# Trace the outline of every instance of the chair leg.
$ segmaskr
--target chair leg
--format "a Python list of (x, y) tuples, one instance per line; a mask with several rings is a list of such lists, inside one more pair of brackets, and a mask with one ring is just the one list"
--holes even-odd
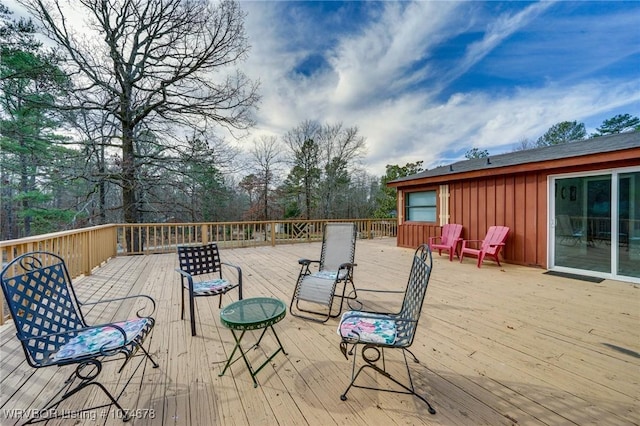
[[(338, 283), (343, 285), (342, 296), (339, 296), (334, 293), (333, 299), (330, 306), (329, 313), (329, 318), (334, 318), (339, 317), (342, 311), (344, 304), (344, 299), (357, 299), (357, 292), (354, 284), (352, 280), (345, 280)], [(333, 314), (332, 313), (335, 298), (340, 298), (340, 305), (337, 313)], [(351, 285), (351, 290), (349, 294), (346, 293), (346, 289), (349, 284)]]
[[(105, 408), (114, 405), (121, 413), (123, 422), (127, 422), (131, 420), (129, 413), (121, 406), (116, 397), (101, 383), (95, 381), (102, 370), (102, 363), (98, 360), (92, 359), (79, 364), (74, 371), (65, 382), (67, 384), (49, 400), (43, 409), (39, 410), (38, 414), (24, 424), (32, 424), (49, 421), (73, 413), (80, 413), (101, 408)], [(100, 405), (71, 412), (65, 412), (65, 414), (56, 414), (57, 408), (64, 401), (90, 386), (96, 386), (101, 389), (110, 401), (110, 403)], [(81, 371), (86, 368), (93, 368), (88, 373)], [(78, 384), (73, 387), (75, 380), (81, 380)], [(124, 385), (125, 389), (131, 379)], [(157, 366), (153, 359), (154, 366)]]
[(190, 318), (191, 332), (192, 336), (196, 336), (196, 332), (195, 311), (195, 299), (193, 295), (189, 293), (189, 298)]
[(153, 366), (153, 368), (158, 368), (159, 366), (156, 361), (152, 358), (151, 354), (145, 349), (143, 345), (140, 345), (139, 348), (140, 349), (144, 352), (145, 356), (150, 360)]
[(182, 285), (181, 288), (181, 320), (184, 320), (185, 302), (184, 294), (185, 290), (184, 285)]
[[(355, 373), (357, 350), (353, 355), (354, 357), (352, 365), (352, 379), (348, 386), (340, 398), (343, 402), (347, 400), (347, 394), (352, 387), (364, 389), (403, 394), (409, 394), (417, 397), (427, 405), (429, 413), (433, 415), (436, 414), (436, 411), (426, 398), (416, 393), (413, 383), (405, 351), (408, 351), (413, 357), (415, 362), (419, 362), (413, 353), (407, 349), (403, 348), (397, 348), (403, 350), (403, 354), (409, 382), (409, 386), (402, 383), (386, 371), (384, 359), (384, 348), (368, 345), (364, 345), (362, 349), (362, 357), (365, 362)], [(368, 387), (355, 384), (356, 381), (360, 374), (365, 368), (369, 368), (377, 372), (396, 384), (401, 387), (405, 391), (399, 391), (392, 389)], [(366, 349), (373, 349), (378, 351), (375, 358), (367, 358), (364, 353)], [(381, 359), (383, 367), (381, 368), (375, 363)]]

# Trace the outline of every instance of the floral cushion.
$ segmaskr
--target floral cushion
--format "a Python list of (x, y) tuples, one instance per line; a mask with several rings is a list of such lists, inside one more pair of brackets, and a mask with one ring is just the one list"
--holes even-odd
[(375, 343), (391, 345), (396, 341), (396, 324), (393, 320), (382, 318), (378, 315), (354, 311), (346, 311), (343, 315), (337, 331), (340, 336), (350, 339), (354, 339), (364, 343)]
[(325, 279), (335, 280), (337, 275), (339, 274), (339, 279), (343, 279), (347, 276), (347, 271), (345, 270), (336, 271), (322, 270), (324, 271), (319, 271), (312, 274), (313, 277)]
[(216, 294), (224, 291), (228, 288), (232, 286), (227, 280), (221, 279), (214, 279), (214, 280), (198, 282), (194, 282), (193, 286), (194, 288), (194, 293), (212, 293)]
[[(58, 361), (80, 357), (99, 353), (102, 348), (106, 350), (123, 345), (122, 333), (116, 328), (111, 325), (105, 325), (92, 328), (82, 332), (71, 339), (65, 344), (51, 357), (53, 361)], [(113, 323), (125, 331), (128, 344), (146, 327), (149, 320), (146, 318), (139, 318), (121, 322)]]

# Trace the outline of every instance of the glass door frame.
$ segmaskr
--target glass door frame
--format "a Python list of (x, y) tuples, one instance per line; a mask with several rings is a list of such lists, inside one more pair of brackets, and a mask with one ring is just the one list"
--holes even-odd
[[(580, 274), (590, 276), (636, 283), (640, 283), (640, 278), (627, 276), (618, 274), (619, 238), (619, 175), (632, 172), (640, 172), (640, 167), (629, 167), (625, 168), (599, 170), (595, 170), (586, 172), (559, 174), (549, 175), (547, 178), (547, 203), (548, 209), (547, 213), (548, 217), (547, 224), (547, 269), (555, 271)], [(610, 256), (611, 264), (611, 273), (605, 273), (596, 271), (565, 267), (555, 265), (556, 231), (555, 233), (556, 223), (555, 188), (557, 180), (569, 178), (599, 178), (597, 177), (611, 176), (611, 198), (610, 202), (611, 214), (611, 252)]]

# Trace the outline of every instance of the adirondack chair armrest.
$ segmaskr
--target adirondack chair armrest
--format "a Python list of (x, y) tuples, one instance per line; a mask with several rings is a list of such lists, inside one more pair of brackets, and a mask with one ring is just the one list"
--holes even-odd
[(490, 243), (489, 246), (492, 247), (503, 246), (506, 244), (504, 243)]
[[(79, 302), (80, 306), (88, 306), (114, 302), (119, 301), (135, 299), (139, 298), (144, 299), (150, 302), (152, 306), (151, 311), (147, 316), (151, 315), (155, 312), (156, 308), (156, 304), (154, 299), (149, 296), (144, 294), (134, 295), (102, 300), (98, 301), (88, 302)], [(141, 312), (145, 310), (145, 307), (143, 307), (137, 311), (136, 315), (141, 318), (142, 317)]]
[(484, 241), (482, 240), (464, 240), (463, 238), (462, 243), (462, 249), (468, 247), (468, 243), (481, 243)]
[(429, 237), (429, 244), (432, 244), (439, 240), (442, 240), (442, 236), (431, 236), (433, 237)]

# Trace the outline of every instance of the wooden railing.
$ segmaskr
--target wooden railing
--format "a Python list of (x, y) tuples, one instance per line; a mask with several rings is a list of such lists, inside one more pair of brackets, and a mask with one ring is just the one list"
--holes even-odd
[[(64, 258), (72, 278), (91, 274), (92, 270), (111, 258), (119, 255), (150, 254), (174, 252), (178, 245), (195, 244), (217, 241), (221, 248), (244, 247), (318, 241), (322, 241), (322, 227), (329, 220), (286, 220), (284, 221), (222, 222), (214, 223), (112, 224), (4, 241), (0, 241), (0, 246), (3, 266), (22, 254), (34, 251), (44, 251), (54, 253)], [(359, 238), (397, 237), (397, 221), (393, 219), (356, 219), (336, 221), (356, 223)], [(3, 297), (0, 306), (0, 326), (9, 317)]]
[(2, 252), (2, 266), (22, 254), (35, 251), (44, 251), (56, 254), (63, 258), (72, 277), (83, 275), (89, 275), (93, 269), (112, 257), (116, 256), (116, 229), (114, 225), (102, 225), (82, 229), (46, 234), (20, 239), (0, 241), (0, 248)]
[[(151, 224), (117, 224), (118, 254), (148, 254), (172, 252), (180, 245), (211, 242), (215, 240), (221, 248), (247, 247), (315, 241), (321, 241), (323, 225), (330, 220), (312, 220), (308, 221), (292, 220), (282, 221), (258, 221), (207, 223)], [(388, 220), (361, 219), (363, 220), (337, 220), (333, 222), (354, 222), (357, 228), (359, 238), (393, 237), (397, 236), (397, 220)]]

